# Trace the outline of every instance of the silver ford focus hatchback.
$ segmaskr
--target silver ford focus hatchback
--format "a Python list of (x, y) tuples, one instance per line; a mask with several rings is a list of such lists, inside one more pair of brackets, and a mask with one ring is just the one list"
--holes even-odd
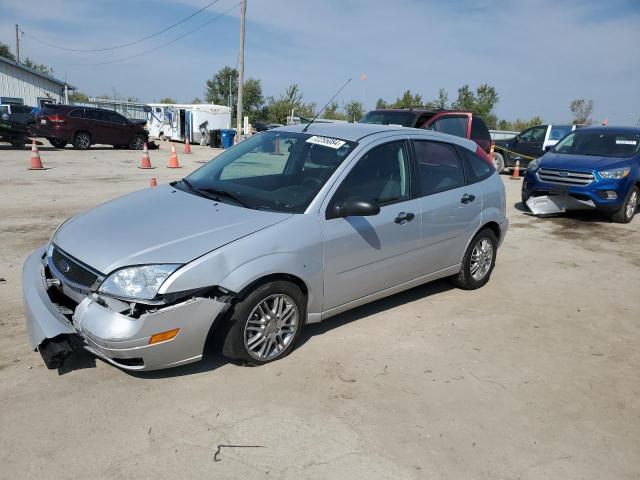
[(59, 367), (73, 348), (83, 348), (125, 370), (149, 370), (171, 367), (201, 360), (207, 339), (220, 338), (224, 356), (257, 365), (284, 357), (293, 349), (306, 323), (318, 322), (346, 310), (430, 281), (448, 276), (462, 289), (476, 289), (486, 284), (495, 265), (497, 250), (507, 231), (504, 185), (492, 166), (476, 154), (476, 144), (460, 138), (418, 129), (362, 124), (313, 124), (278, 128), (254, 136), (229, 149), (179, 182), (135, 192), (74, 216), (60, 226), (49, 243), (28, 256), (23, 269), (23, 287), (29, 338), (49, 368)]

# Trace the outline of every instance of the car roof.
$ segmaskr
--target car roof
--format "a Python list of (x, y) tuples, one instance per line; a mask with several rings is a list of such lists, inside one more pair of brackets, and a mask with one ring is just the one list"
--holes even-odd
[(581, 133), (585, 132), (604, 133), (618, 133), (625, 134), (623, 133), (632, 134), (636, 134), (640, 135), (640, 127), (620, 126), (593, 126), (591, 127), (584, 127), (577, 130)]
[(429, 113), (433, 115), (443, 113), (455, 113), (466, 114), (471, 113), (474, 117), (478, 116), (472, 112), (465, 111), (461, 110), (455, 110), (435, 108), (415, 107), (410, 108), (380, 108), (372, 110), (367, 113), (376, 112), (396, 112), (413, 113), (420, 114)]
[[(355, 123), (312, 123), (304, 134), (324, 136), (345, 140), (358, 142), (365, 137), (392, 132), (393, 133), (405, 133), (414, 137), (422, 137), (433, 140), (442, 140), (459, 145), (475, 152), (477, 146), (475, 142), (459, 137), (429, 130), (391, 125)], [(300, 133), (308, 124), (300, 124), (281, 127), (270, 130), (271, 132), (284, 131)]]

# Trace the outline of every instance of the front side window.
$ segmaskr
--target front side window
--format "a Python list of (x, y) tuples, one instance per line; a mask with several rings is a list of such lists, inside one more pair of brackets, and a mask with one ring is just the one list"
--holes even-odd
[(410, 177), (408, 153), (405, 141), (396, 141), (381, 145), (373, 148), (362, 157), (343, 181), (332, 199), (332, 205), (349, 199), (373, 200), (382, 205), (390, 204), (410, 198)]
[(465, 116), (446, 116), (435, 121), (428, 129), (431, 130), (456, 136), (466, 138), (467, 132), (468, 118)]
[(557, 143), (553, 150), (554, 153), (594, 156), (613, 157), (628, 157), (632, 156), (640, 151), (640, 134), (633, 133), (609, 132), (576, 130)]
[(454, 147), (448, 143), (429, 141), (414, 141), (414, 150), (415, 150), (422, 195), (429, 195), (464, 186), (465, 184), (464, 172), (462, 163)]
[(518, 137), (520, 141), (527, 142), (540, 142), (544, 141), (545, 133), (546, 135), (547, 126), (536, 126), (522, 132)]
[(320, 189), (339, 166), (355, 148), (356, 143), (339, 139), (301, 133), (266, 131), (251, 137), (223, 153), (187, 177), (187, 182), (176, 183), (176, 188), (192, 193), (215, 198), (223, 202), (240, 204), (248, 208), (293, 213), (303, 213)]

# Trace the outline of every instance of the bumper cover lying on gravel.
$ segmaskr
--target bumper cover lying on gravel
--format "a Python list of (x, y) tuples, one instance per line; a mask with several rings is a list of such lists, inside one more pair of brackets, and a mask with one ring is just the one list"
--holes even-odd
[[(227, 308), (228, 304), (212, 298), (193, 298), (143, 314), (136, 318), (112, 310), (100, 304), (95, 294), (87, 296), (78, 304), (71, 315), (65, 307), (57, 305), (49, 296), (44, 260), (46, 248), (42, 247), (28, 257), (23, 268), (23, 293), (29, 338), (32, 348), (39, 350), (48, 366), (54, 368), (59, 367), (71, 350), (72, 342), (67, 342), (68, 336), (77, 336), (85, 349), (121, 368), (131, 370), (151, 370), (181, 365), (200, 360), (209, 331), (216, 318)], [(179, 332), (173, 339), (159, 343), (148, 344), (152, 335), (178, 328)]]

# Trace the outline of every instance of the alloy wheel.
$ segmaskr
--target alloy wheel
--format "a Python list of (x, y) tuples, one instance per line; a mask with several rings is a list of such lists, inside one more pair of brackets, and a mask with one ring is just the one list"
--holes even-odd
[(470, 261), (470, 273), (474, 280), (479, 281), (483, 279), (490, 270), (493, 259), (493, 248), (490, 240), (486, 238), (482, 238), (475, 246), (472, 253)]
[(251, 312), (245, 326), (244, 335), (245, 350), (256, 360), (267, 361), (280, 356), (292, 342), (298, 329), (299, 317), (297, 305), (289, 296), (281, 294), (275, 294), (269, 296), (260, 302)]
[(627, 218), (631, 218), (634, 214), (637, 207), (638, 201), (638, 195), (637, 190), (634, 190), (631, 195), (627, 204), (626, 209), (626, 214)]

